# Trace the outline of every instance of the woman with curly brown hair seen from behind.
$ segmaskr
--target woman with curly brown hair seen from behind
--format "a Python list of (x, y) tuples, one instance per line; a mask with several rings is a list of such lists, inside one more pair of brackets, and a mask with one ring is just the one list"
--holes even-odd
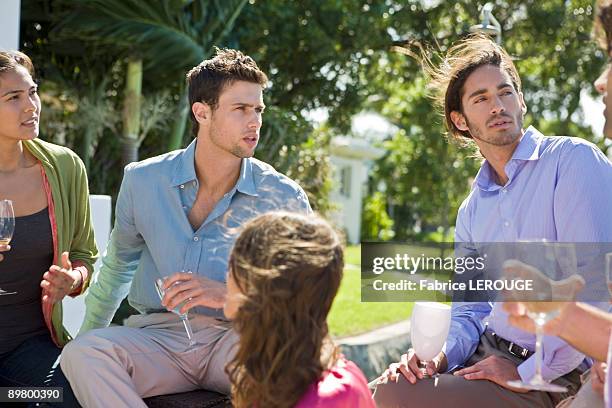
[(341, 282), (343, 267), (343, 251), (340, 239), (328, 223), (317, 217), (278, 212), (260, 216), (247, 223), (235, 243), (229, 263), (228, 294), (224, 310), (225, 316), (232, 320), (240, 339), (235, 356), (226, 368), (232, 384), (232, 398), (234, 406), (239, 407), (374, 407), (364, 376), (356, 365), (340, 356), (337, 348), (331, 340), (326, 319)]

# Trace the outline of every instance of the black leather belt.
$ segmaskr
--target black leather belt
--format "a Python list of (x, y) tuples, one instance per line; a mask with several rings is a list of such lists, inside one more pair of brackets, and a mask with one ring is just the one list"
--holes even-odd
[(491, 334), (495, 339), (499, 345), (504, 346), (501, 348), (507, 350), (511, 354), (515, 356), (524, 360), (525, 360), (535, 353), (527, 349), (505, 339), (501, 337), (494, 332), (490, 331)]

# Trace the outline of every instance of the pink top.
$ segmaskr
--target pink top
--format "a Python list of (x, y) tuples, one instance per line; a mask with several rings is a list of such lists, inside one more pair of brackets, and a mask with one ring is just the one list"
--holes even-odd
[(374, 403), (365, 377), (359, 368), (351, 361), (344, 359), (340, 359), (336, 365), (330, 370), (324, 372), (323, 377), (309, 387), (305, 394), (295, 407), (298, 408), (322, 408), (326, 407), (343, 408), (376, 408)]

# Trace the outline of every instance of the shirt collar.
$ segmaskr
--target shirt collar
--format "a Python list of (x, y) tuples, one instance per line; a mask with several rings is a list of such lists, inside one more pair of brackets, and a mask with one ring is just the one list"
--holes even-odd
[(253, 163), (251, 158), (244, 158), (242, 159), (240, 175), (236, 184), (236, 190), (242, 193), (247, 194), (253, 196), (258, 196), (257, 190), (255, 184), (253, 169)]
[(195, 151), (197, 140), (198, 139), (194, 139), (189, 145), (181, 154), (173, 177), (171, 183), (172, 186), (176, 186), (188, 183), (188, 182), (196, 180), (195, 165), (194, 158), (195, 160)]
[[(183, 152), (182, 152), (171, 183), (173, 187), (197, 180), (195, 169), (195, 152), (197, 140), (195, 138)], [(253, 163), (251, 158), (244, 158), (241, 162), (241, 168), (239, 177), (234, 189), (248, 195), (254, 196), (258, 195), (255, 183), (253, 169)]]
[[(535, 127), (529, 126), (521, 139), (510, 160), (506, 165), (506, 172), (511, 182), (520, 161), (531, 161), (540, 159), (540, 146), (542, 142), (543, 136)], [(494, 191), (502, 188), (495, 181), (493, 174), (493, 170), (489, 163), (485, 159), (476, 177), (474, 182), (481, 190), (488, 191)]]
[(514, 152), (511, 161), (516, 160), (530, 161), (539, 159), (540, 155), (540, 146), (542, 142), (543, 136), (537, 129), (532, 126), (529, 126), (526, 131)]

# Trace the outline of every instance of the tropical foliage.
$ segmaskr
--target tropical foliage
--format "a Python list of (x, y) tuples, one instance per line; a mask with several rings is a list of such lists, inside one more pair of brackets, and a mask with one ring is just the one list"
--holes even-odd
[[(213, 53), (214, 46), (239, 48), (253, 57), (272, 80), (265, 97), (268, 106), (257, 156), (300, 181), (308, 191), (312, 204), (323, 213), (331, 207), (327, 197), (332, 181), (327, 155), (330, 138), (338, 134), (351, 134), (351, 116), (363, 110), (379, 112), (399, 130), (377, 142), (389, 152), (375, 164), (365, 207), (364, 239), (419, 238), (434, 232), (446, 237), (454, 224), (456, 211), (480, 162), (471, 152), (446, 142), (441, 120), (427, 96), (427, 84), (418, 63), (392, 49), (412, 39), (444, 51), (479, 21), (479, 3), (471, 0), (311, 0), (291, 2), (276, 0), (22, 0), (22, 37), (24, 50), (33, 56), (41, 78), (45, 109), (43, 124), (44, 137), (74, 147), (88, 165), (92, 192), (115, 193), (122, 178), (122, 163), (185, 146), (190, 139), (184, 81), (186, 71)], [(593, 93), (591, 84), (606, 59), (591, 40), (592, 0), (495, 0), (494, 14), (503, 25), (503, 44), (516, 59), (529, 111), (525, 121), (546, 133), (565, 134), (587, 138), (604, 147), (603, 142), (583, 122), (586, 115), (579, 104), (581, 91)], [(323, 109), (329, 116), (323, 127), (309, 119), (308, 112)]]

